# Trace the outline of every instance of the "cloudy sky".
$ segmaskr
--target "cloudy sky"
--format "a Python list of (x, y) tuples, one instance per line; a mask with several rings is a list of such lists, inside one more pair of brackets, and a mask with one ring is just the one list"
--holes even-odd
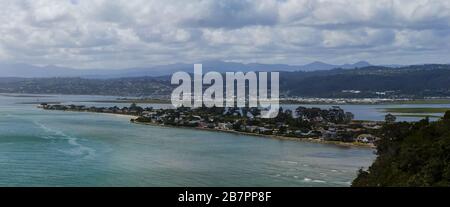
[(339, 64), (365, 60), (377, 64), (450, 63), (450, 1), (446, 0), (254, 0), (250, 1), (240, 0), (154, 0), (0, 0), (0, 63), (26, 63), (40, 65), (50, 64), (80, 68), (119, 68), (155, 65), (181, 62), (190, 63), (214, 59), (243, 62), (301, 64), (317, 61)]

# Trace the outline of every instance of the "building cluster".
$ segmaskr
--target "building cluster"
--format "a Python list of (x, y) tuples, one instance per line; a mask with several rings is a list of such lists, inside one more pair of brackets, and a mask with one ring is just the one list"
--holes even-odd
[(129, 115), (133, 115), (137, 116), (141, 115), (143, 111), (149, 111), (154, 110), (151, 108), (144, 108), (140, 107), (135, 104), (133, 104), (129, 107), (123, 107), (121, 108), (116, 106), (112, 107), (87, 107), (83, 105), (67, 105), (53, 104), (51, 105), (46, 103), (42, 103), (37, 107), (47, 110), (53, 110), (74, 111), (86, 112), (107, 113), (120, 114)]
[[(409, 101), (412, 99), (406, 98), (315, 98), (295, 97), (291, 97), (287, 98), (282, 98), (280, 101), (284, 103), (292, 103), (315, 104), (376, 104), (393, 103), (403, 101)], [(356, 94), (360, 93), (360, 91), (352, 90), (345, 90), (341, 92), (346, 92), (354, 94)], [(387, 93), (388, 92), (376, 92), (376, 94), (380, 94)]]
[(137, 117), (131, 120), (132, 122), (171, 126), (190, 127), (223, 131), (229, 131), (253, 134), (270, 135), (297, 138), (319, 139), (329, 141), (372, 143), (377, 140), (376, 133), (381, 127), (381, 123), (377, 122), (363, 121), (353, 121), (354, 115), (336, 106), (329, 109), (299, 107), (294, 110), (284, 110), (281, 108), (276, 118), (270, 119), (261, 118), (260, 112), (260, 108), (223, 108), (215, 107), (209, 108), (205, 107), (195, 108), (180, 107), (175, 109), (163, 109), (143, 108), (133, 104), (129, 107), (89, 107), (73, 105), (49, 105), (44, 103), (39, 106), (47, 110), (56, 110), (79, 111), (133, 115)]

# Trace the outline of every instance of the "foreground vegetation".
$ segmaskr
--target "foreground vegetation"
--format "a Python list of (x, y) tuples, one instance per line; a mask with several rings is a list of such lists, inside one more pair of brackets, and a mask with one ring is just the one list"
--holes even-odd
[(450, 186), (450, 111), (447, 111), (442, 119), (436, 122), (431, 122), (427, 119), (414, 123), (409, 123), (405, 122), (385, 124), (380, 132), (381, 139), (376, 142), (378, 157), (368, 170), (360, 170), (357, 178), (353, 181), (352, 186), (358, 187), (365, 186)]

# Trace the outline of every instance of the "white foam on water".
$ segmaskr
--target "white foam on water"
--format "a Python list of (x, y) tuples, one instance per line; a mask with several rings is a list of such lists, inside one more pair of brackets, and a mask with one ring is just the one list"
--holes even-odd
[(299, 162), (292, 161), (282, 161), (280, 162), (290, 164), (297, 165), (298, 163)]
[(68, 144), (74, 147), (74, 148), (67, 150), (57, 150), (59, 151), (70, 155), (77, 156), (82, 156), (85, 158), (90, 158), (95, 155), (95, 150), (89, 147), (83, 145), (78, 142), (78, 138), (76, 137), (70, 136), (66, 134), (62, 131), (53, 129), (41, 123), (35, 121), (34, 123), (47, 133), (53, 134), (51, 135), (41, 136), (41, 138), (48, 139), (63, 139), (67, 140)]
[(67, 137), (68, 143), (72, 146), (74, 146), (75, 147), (69, 150), (58, 150), (60, 151), (67, 154), (75, 156), (84, 156), (84, 158), (90, 158), (95, 155), (95, 150), (92, 149), (81, 144), (77, 141), (78, 139), (79, 138), (68, 136)]
[(55, 139), (55, 137), (53, 136), (41, 136), (41, 138), (47, 139), (51, 140), (49, 139)]
[(335, 182), (331, 182), (334, 184), (342, 185), (346, 186), (350, 186), (351, 185), (351, 181), (343, 182), (337, 181)]
[(52, 135), (47, 135), (44, 137), (51, 138), (57, 138), (54, 136), (63, 136), (61, 137), (67, 136), (61, 131), (50, 128), (43, 124), (39, 122), (35, 121), (34, 120), (34, 124), (38, 126), (41, 129), (45, 131), (43, 132), (49, 133)]
[(321, 183), (326, 183), (326, 181), (322, 180), (317, 180), (305, 177), (303, 180), (305, 182)]

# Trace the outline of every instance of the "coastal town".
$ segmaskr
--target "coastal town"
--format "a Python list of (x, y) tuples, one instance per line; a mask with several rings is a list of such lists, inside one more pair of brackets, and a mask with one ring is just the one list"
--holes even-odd
[(264, 136), (278, 138), (308, 140), (308, 141), (373, 147), (378, 138), (379, 131), (384, 123), (395, 122), (396, 117), (390, 114), (386, 115), (386, 122), (375, 121), (368, 121), (354, 120), (354, 114), (347, 112), (337, 106), (327, 109), (298, 107), (294, 110), (285, 110), (281, 108), (277, 117), (272, 119), (265, 119), (260, 117), (260, 108), (223, 108), (215, 107), (209, 108), (205, 107), (195, 108), (181, 107), (174, 109), (156, 109), (149, 107), (145, 108), (138, 106), (134, 103), (127, 107), (88, 107), (81, 105), (67, 105), (42, 103), (37, 107), (48, 110), (73, 111), (103, 113), (127, 115), (134, 116), (130, 121), (134, 123), (153, 125), (191, 128), (225, 132), (231, 132), (250, 135)]

